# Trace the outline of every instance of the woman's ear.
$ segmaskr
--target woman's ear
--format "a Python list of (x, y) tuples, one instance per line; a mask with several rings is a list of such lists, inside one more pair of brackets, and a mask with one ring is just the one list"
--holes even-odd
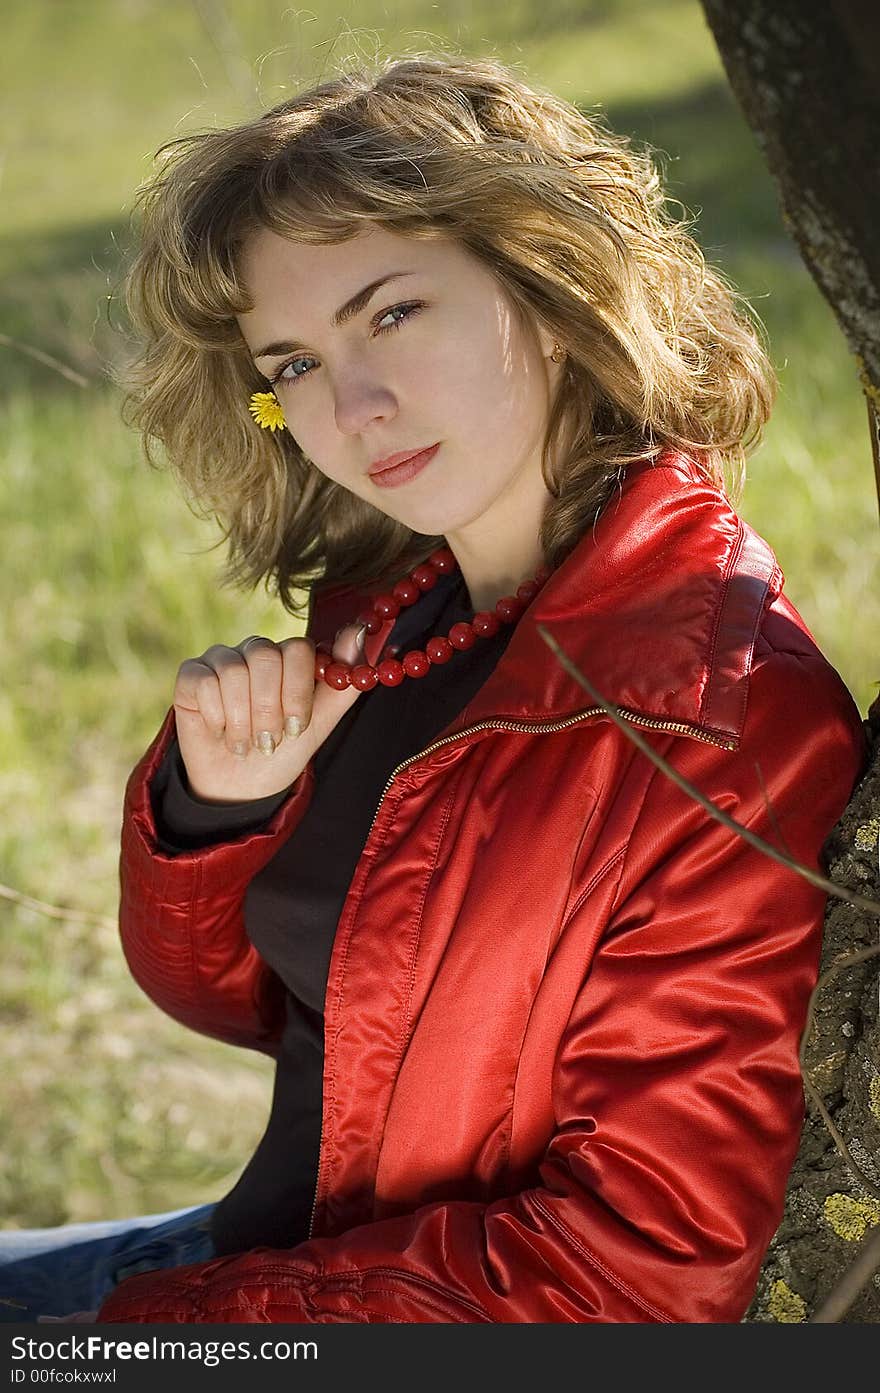
[[(555, 334), (538, 321), (534, 320), (532, 326), (542, 357), (547, 361), (558, 365), (564, 361), (566, 354), (565, 346)], [(554, 371), (551, 367), (549, 371)]]
[(537, 335), (541, 353), (545, 359), (551, 358), (555, 349), (558, 345), (558, 339), (549, 331), (539, 324), (537, 330)]

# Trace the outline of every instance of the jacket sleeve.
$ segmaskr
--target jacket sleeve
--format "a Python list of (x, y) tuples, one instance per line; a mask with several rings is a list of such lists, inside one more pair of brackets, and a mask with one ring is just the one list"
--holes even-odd
[(245, 932), (243, 906), (248, 884), (300, 822), (310, 802), (314, 775), (311, 761), (292, 787), (285, 801), (263, 829), (197, 850), (168, 854), (160, 845), (150, 795), (151, 782), (175, 734), (174, 707), (169, 710), (158, 734), (129, 778), (124, 799), (120, 862), (120, 933), (123, 952), (133, 977), (155, 1004), (181, 1023), (224, 1042), (256, 1048), (274, 1056), (283, 1020), (283, 987), (254, 949)]
[[(150, 788), (176, 733), (173, 706), (154, 740), (129, 777), (124, 796), (120, 861), (120, 934), (124, 956), (135, 980), (156, 1005), (182, 1024), (225, 1042), (255, 1048), (274, 1056), (283, 1023), (284, 995), (281, 983), (252, 947), (245, 931), (243, 908), (247, 886), (299, 824), (309, 805), (314, 782), (314, 765), (310, 762), (279, 809), (262, 828), (198, 849), (172, 854), (163, 849), (154, 814)], [(316, 638), (327, 637), (350, 618), (362, 596), (350, 590), (336, 589), (313, 604), (306, 632)]]
[[(597, 933), (602, 936), (561, 1033), (553, 1074), (554, 1128), (532, 1185), (491, 1202), (443, 1200), (284, 1250), (262, 1249), (177, 1269), (135, 1276), (122, 1283), (98, 1312), (100, 1322), (736, 1322), (749, 1304), (765, 1250), (779, 1221), (804, 1113), (797, 1053), (809, 995), (817, 976), (825, 894), (721, 825), (657, 771), (617, 858), (615, 901), (604, 926), (592, 923), (587, 886), (561, 931), (585, 964)], [(756, 654), (742, 745), (735, 754), (692, 739), (655, 735), (656, 747), (713, 801), (742, 823), (813, 868), (863, 766), (864, 736), (855, 708), (836, 676), (820, 659), (766, 651)]]

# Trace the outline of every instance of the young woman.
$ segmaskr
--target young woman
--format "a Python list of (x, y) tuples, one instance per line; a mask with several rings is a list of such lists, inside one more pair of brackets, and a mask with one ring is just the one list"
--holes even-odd
[[(573, 107), (496, 62), (442, 56), (402, 60), (326, 83), (242, 126), (179, 139), (143, 197), (142, 243), (129, 277), (129, 304), (144, 346), (127, 379), (137, 427), (163, 444), (188, 489), (224, 521), (236, 580), (270, 579), (287, 610), (308, 609), (307, 636), (214, 645), (180, 665), (167, 718), (127, 785), (122, 842), (121, 940), (134, 977), (161, 1008), (195, 1029), (278, 1060), (267, 1132), (234, 1189), (220, 1203), (110, 1226), (112, 1232), (31, 1235), (4, 1271), (30, 1309), (58, 1315), (83, 1307), (105, 1321), (716, 1322), (741, 1318), (781, 1211), (804, 1109), (796, 1051), (819, 958), (825, 895), (717, 822), (628, 739), (629, 726), (725, 812), (813, 868), (862, 768), (862, 727), (854, 704), (788, 600), (773, 552), (733, 511), (722, 470), (735, 479), (772, 406), (773, 375), (745, 306), (667, 211), (652, 161)], [(545, 642), (546, 633), (624, 721), (615, 723)], [(76, 1280), (61, 1291), (59, 1274), (75, 1250)]]

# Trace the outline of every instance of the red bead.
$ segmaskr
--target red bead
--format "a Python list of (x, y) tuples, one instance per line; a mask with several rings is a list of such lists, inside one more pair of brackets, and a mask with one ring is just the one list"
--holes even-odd
[(400, 612), (401, 606), (392, 594), (388, 593), (384, 593), (374, 598), (373, 605), (375, 614), (383, 619), (396, 619)]
[(369, 691), (377, 685), (378, 677), (376, 669), (367, 665), (358, 665), (351, 670), (350, 685), (361, 691)]
[(448, 634), (448, 641), (455, 649), (466, 650), (473, 646), (476, 636), (471, 624), (466, 622), (460, 622), (453, 625)]
[(416, 568), (411, 574), (411, 579), (418, 587), (422, 591), (428, 591), (433, 588), (437, 581), (438, 577), (438, 572), (431, 566), (424, 564)]
[(500, 626), (499, 620), (494, 613), (482, 611), (475, 613), (470, 625), (479, 637), (491, 637), (498, 633)]
[(504, 622), (508, 623), (513, 622), (519, 617), (523, 610), (524, 606), (522, 601), (513, 596), (505, 596), (496, 603), (495, 610), (498, 617)]
[(392, 592), (393, 597), (402, 605), (409, 606), (415, 603), (420, 597), (422, 592), (416, 584), (407, 578), (394, 585)]
[(403, 660), (403, 667), (407, 675), (414, 678), (424, 677), (430, 669), (431, 664), (425, 653), (418, 650), (412, 650), (406, 654)]
[(426, 655), (432, 664), (442, 664), (446, 662), (452, 657), (454, 650), (452, 645), (446, 638), (438, 636), (430, 638), (426, 645)]
[(344, 690), (349, 687), (351, 670), (347, 664), (332, 662), (325, 668), (324, 679), (327, 685), (337, 690)]
[(359, 615), (357, 619), (357, 623), (362, 626), (366, 626), (367, 632), (370, 636), (376, 633), (383, 627), (385, 621), (378, 616), (372, 609), (369, 613), (364, 612)]
[(380, 663), (376, 671), (379, 682), (384, 686), (395, 687), (401, 684), (405, 677), (405, 671), (401, 663), (394, 659), (386, 659)]
[(456, 569), (457, 565), (456, 559), (452, 551), (448, 548), (440, 548), (431, 554), (428, 559), (429, 563), (439, 572), (443, 574), (450, 573)]
[[(460, 622), (452, 626), (447, 637), (437, 636), (427, 640), (425, 651), (413, 650), (398, 660), (399, 645), (386, 644), (377, 667), (364, 663), (353, 668), (333, 660), (331, 641), (323, 640), (316, 645), (315, 676), (339, 691), (351, 686), (361, 691), (369, 691), (378, 684), (396, 687), (407, 677), (420, 678), (426, 676), (431, 665), (447, 663), (456, 650), (470, 650), (478, 637), (487, 638), (497, 634), (501, 623), (515, 623), (551, 575), (545, 566), (533, 578), (522, 583), (514, 595), (503, 596), (496, 604), (494, 611), (478, 611), (470, 622)], [(378, 633), (384, 624), (397, 618), (402, 608), (416, 603), (422, 593), (433, 588), (440, 574), (449, 574), (458, 567), (452, 550), (444, 547), (435, 550), (425, 562), (395, 584), (390, 592), (384, 592), (373, 599), (373, 610), (360, 614), (357, 621), (371, 635)]]

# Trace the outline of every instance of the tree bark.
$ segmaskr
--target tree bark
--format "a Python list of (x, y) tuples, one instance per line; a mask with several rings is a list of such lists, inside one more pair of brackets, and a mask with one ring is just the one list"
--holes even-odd
[[(778, 190), (784, 221), (810, 272), (833, 309), (856, 363), (868, 403), (880, 493), (877, 438), (880, 409), (880, 80), (880, 9), (875, 0), (702, 0), (734, 94), (754, 131)], [(880, 1032), (878, 1025), (878, 957), (841, 969), (820, 994), (806, 1057), (807, 1070), (851, 1155), (845, 1161), (814, 1104), (809, 1106), (800, 1150), (789, 1181), (784, 1219), (767, 1255), (746, 1321), (808, 1321), (832, 1292), (863, 1240), (880, 1224)], [(826, 848), (829, 878), (875, 899), (880, 898), (877, 837), (880, 830), (880, 699), (869, 713), (872, 761)], [(826, 914), (822, 970), (849, 954), (878, 943), (878, 918), (833, 899)], [(841, 1319), (848, 1323), (880, 1322), (880, 1275), (873, 1273)]]
[(851, 350), (863, 361), (870, 382), (880, 392), (880, 238), (877, 231), (880, 182), (880, 9), (875, 0), (703, 0), (703, 7), (735, 95), (753, 129), (779, 191), (784, 220), (811, 273), (834, 310)]

